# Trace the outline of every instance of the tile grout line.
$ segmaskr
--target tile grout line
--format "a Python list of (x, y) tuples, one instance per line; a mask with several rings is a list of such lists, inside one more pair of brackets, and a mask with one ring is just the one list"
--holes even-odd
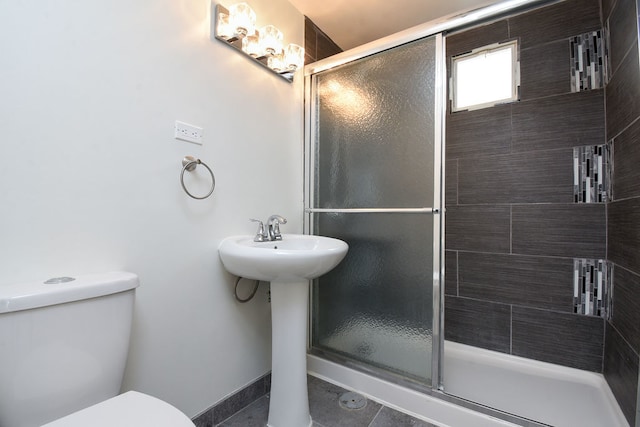
[(368, 427), (371, 427), (382, 410), (382, 409), (386, 407), (383, 405), (381, 405), (379, 409), (376, 413), (376, 414), (372, 419), (370, 423), (369, 422)]

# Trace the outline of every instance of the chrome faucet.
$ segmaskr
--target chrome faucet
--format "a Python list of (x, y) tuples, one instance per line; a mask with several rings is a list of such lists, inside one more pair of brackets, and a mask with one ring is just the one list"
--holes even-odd
[(268, 218), (267, 223), (267, 229), (266, 231), (262, 221), (255, 219), (250, 219), (251, 221), (259, 223), (258, 230), (254, 239), (255, 242), (273, 241), (282, 240), (282, 236), (279, 227), (280, 224), (286, 224), (287, 220), (283, 217), (279, 215), (273, 215)]
[(268, 218), (267, 222), (268, 236), (270, 241), (278, 240), (282, 240), (282, 236), (279, 227), (280, 224), (286, 224), (287, 220), (283, 217), (279, 215), (272, 215)]

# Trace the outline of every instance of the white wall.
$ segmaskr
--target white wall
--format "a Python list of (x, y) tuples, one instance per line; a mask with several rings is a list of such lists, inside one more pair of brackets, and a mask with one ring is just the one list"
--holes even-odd
[[(256, 227), (247, 219), (278, 213), (290, 219), (283, 232), (302, 231), (302, 74), (292, 86), (218, 42), (209, 40), (209, 0), (84, 0), (0, 1), (0, 284), (121, 269), (139, 274), (142, 283), (137, 294), (132, 344), (124, 387), (150, 393), (168, 401), (192, 416), (270, 370), (270, 315), (265, 284), (252, 302), (242, 305), (235, 302), (232, 292), (234, 278), (225, 272), (216, 253), (220, 240), (227, 235), (253, 233)], [(217, 188), (212, 197), (203, 201), (190, 200), (183, 192), (178, 181), (183, 155), (195, 155), (209, 164), (216, 174)], [(262, 24), (273, 23), (285, 32), (286, 41), (303, 44), (303, 16), (285, 0), (251, 0)], [(176, 119), (204, 127), (203, 147), (173, 139), (173, 126)], [(205, 191), (199, 187), (195, 182), (193, 192)]]

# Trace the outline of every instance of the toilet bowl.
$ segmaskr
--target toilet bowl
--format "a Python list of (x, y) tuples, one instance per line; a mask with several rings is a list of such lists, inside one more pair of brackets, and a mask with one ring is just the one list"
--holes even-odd
[(44, 425), (59, 427), (99, 426), (138, 427), (194, 427), (193, 423), (177, 409), (165, 402), (145, 394), (133, 391), (118, 395), (122, 382), (129, 345), (135, 290), (139, 285), (138, 276), (124, 271), (75, 277), (62, 277), (38, 282), (0, 286), (0, 427), (35, 427)]
[(174, 407), (159, 399), (139, 392), (130, 391), (44, 425), (43, 427), (147, 427), (195, 427), (190, 419)]

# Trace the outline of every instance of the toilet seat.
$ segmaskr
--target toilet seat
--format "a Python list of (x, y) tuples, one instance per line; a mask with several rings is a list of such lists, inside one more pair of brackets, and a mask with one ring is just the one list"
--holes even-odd
[(84, 427), (88, 426), (99, 427), (195, 427), (190, 419), (176, 408), (159, 399), (139, 392), (130, 391), (79, 411), (44, 425), (43, 427)]

